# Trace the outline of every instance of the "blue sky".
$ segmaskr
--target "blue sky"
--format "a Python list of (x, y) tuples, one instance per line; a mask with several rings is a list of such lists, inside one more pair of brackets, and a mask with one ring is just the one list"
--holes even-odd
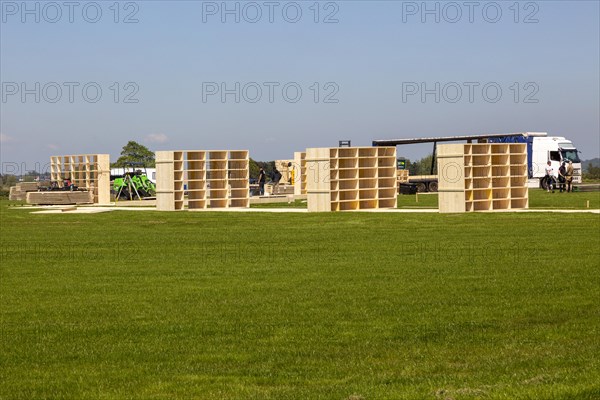
[[(487, 2), (475, 2), (471, 10), (462, 2), (349, 1), (337, 2), (227, 2), (226, 7), (240, 13), (224, 14), (224, 2), (172, 1), (104, 2), (75, 2), (71, 17), (64, 3), (27, 2), (28, 14), (20, 2), (2, 2), (1, 49), (1, 155), (3, 164), (16, 163), (29, 170), (56, 154), (109, 153), (114, 160), (127, 140), (136, 140), (155, 150), (180, 149), (249, 149), (252, 158), (259, 160), (285, 159), (308, 147), (336, 146), (339, 139), (351, 139), (354, 145), (368, 145), (375, 139), (440, 135), (540, 131), (572, 139), (586, 159), (600, 156), (599, 1)], [(399, 154), (415, 160), (430, 151), (430, 146), (399, 147)], [(222, 99), (221, 86), (230, 91)]]

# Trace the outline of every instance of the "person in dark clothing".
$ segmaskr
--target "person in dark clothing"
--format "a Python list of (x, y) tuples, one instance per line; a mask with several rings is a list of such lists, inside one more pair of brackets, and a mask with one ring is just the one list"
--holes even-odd
[(265, 172), (263, 168), (260, 168), (258, 180), (259, 188), (259, 193), (262, 197), (264, 194), (264, 188), (266, 180), (266, 176)]
[(66, 178), (63, 183), (65, 190), (68, 190), (73, 191), (73, 188), (74, 190), (73, 184), (70, 178)]
[(566, 180), (566, 167), (565, 162), (563, 162), (560, 167), (558, 171), (558, 175), (559, 191), (561, 193), (566, 190), (566, 184), (565, 186)]
[(276, 167), (275, 167), (272, 174), (273, 187), (271, 195), (276, 195), (278, 191), (278, 189), (279, 183), (282, 177), (282, 174), (278, 171)]

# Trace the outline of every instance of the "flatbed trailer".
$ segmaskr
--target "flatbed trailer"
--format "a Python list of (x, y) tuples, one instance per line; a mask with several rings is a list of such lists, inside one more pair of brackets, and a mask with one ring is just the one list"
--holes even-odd
[[(551, 161), (556, 175), (560, 163), (571, 158), (574, 164), (574, 183), (581, 183), (581, 165), (577, 155), (577, 150), (571, 142), (561, 137), (548, 137), (546, 132), (521, 132), (517, 133), (486, 134), (476, 135), (457, 135), (453, 136), (397, 139), (373, 140), (372, 146), (394, 146), (425, 143), (433, 143), (433, 156), (429, 175), (409, 176), (407, 182), (416, 184), (419, 192), (436, 192), (438, 187), (438, 178), (435, 174), (436, 150), (438, 142), (452, 142), (465, 141), (469, 143), (526, 143), (528, 150), (528, 175), (530, 179), (539, 179), (539, 187), (544, 187), (545, 181), (543, 171), (547, 161)], [(553, 148), (547, 146), (534, 150), (533, 143), (541, 143), (545, 141), (561, 141), (568, 146), (560, 148), (560, 142)]]
[(415, 184), (418, 192), (438, 192), (438, 175), (416, 175), (414, 176), (408, 176), (408, 184)]

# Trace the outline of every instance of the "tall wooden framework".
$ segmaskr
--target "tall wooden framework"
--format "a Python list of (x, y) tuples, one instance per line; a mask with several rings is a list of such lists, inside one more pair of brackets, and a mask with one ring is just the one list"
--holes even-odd
[(81, 189), (85, 189), (92, 192), (93, 203), (104, 204), (110, 204), (110, 158), (109, 154), (85, 154), (81, 155), (50, 156), (51, 176), (51, 180), (57, 182), (61, 188), (65, 179), (69, 179), (73, 184)]
[(307, 183), (306, 160), (306, 152), (294, 152), (294, 162), (293, 166), (294, 170), (294, 193), (296, 196), (305, 195), (307, 194)]
[(212, 208), (249, 207), (249, 154), (247, 150), (215, 150), (207, 151), (203, 150), (193, 151), (156, 151), (157, 195), (157, 209), (165, 211), (184, 210), (184, 193), (187, 189), (189, 210)]
[(478, 143), (476, 144), (447, 144), (439, 145), (437, 150), (439, 186), (439, 210), (443, 213), (524, 209), (528, 208), (527, 165), (527, 150), (525, 144), (509, 143)]
[(309, 148), (306, 152), (306, 182), (309, 211), (333, 211), (360, 210), (384, 208), (395, 208), (397, 203), (396, 174), (396, 147), (341, 147), (339, 148)]

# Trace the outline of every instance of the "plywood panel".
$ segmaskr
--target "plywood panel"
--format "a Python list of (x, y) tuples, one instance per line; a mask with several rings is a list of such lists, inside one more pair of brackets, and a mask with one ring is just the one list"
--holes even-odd
[(157, 210), (162, 211), (174, 211), (175, 207), (174, 188), (175, 190), (174, 175), (174, 151), (158, 151), (155, 153), (156, 173), (156, 184)]
[(59, 205), (82, 204), (89, 204), (93, 203), (94, 195), (92, 191), (49, 191), (45, 192), (27, 192), (26, 197), (27, 204), (46, 205)]
[[(528, 199), (526, 158), (526, 147), (522, 144), (513, 144), (501, 143), (495, 144), (480, 143), (463, 145), (451, 144), (445, 144), (438, 146), (439, 192), (439, 212), (489, 211), (528, 208)], [(456, 179), (456, 174), (449, 174), (447, 170), (462, 166), (462, 179)]]
[(92, 202), (100, 204), (110, 204), (110, 162), (108, 154), (80, 154), (78, 155), (50, 156), (50, 162), (51, 180), (57, 183), (59, 187), (63, 187), (63, 183), (65, 179), (69, 179), (78, 188), (86, 190), (92, 193)]
[(294, 176), (294, 194), (298, 196), (306, 194), (306, 152), (294, 152), (294, 162), (293, 166)]
[(249, 207), (249, 152), (245, 150), (188, 150), (186, 151), (165, 151), (156, 153), (157, 175), (157, 208), (161, 210), (182, 210), (184, 203), (184, 185), (187, 186), (188, 200), (188, 210), (195, 210), (208, 208)]
[(306, 152), (307, 187), (309, 211), (336, 211), (387, 208), (396, 208), (396, 152), (395, 147), (384, 148), (362, 147), (354, 148), (309, 148)]

